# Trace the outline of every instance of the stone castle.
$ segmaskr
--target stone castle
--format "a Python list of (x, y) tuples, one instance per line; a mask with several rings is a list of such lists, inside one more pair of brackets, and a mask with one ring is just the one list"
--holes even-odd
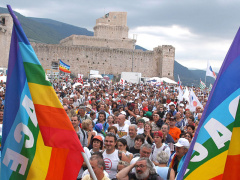
[[(142, 73), (142, 77), (151, 77), (155, 76), (160, 77), (167, 77), (174, 80), (174, 70), (175, 48), (170, 45), (165, 45), (159, 46), (150, 51), (136, 50), (135, 47), (136, 39), (128, 39), (127, 13), (125, 12), (111, 12), (96, 20), (96, 24), (94, 28), (94, 36), (72, 35), (60, 41), (60, 44), (53, 44), (31, 43), (32, 46), (38, 58), (44, 69), (50, 69), (53, 65), (58, 66), (59, 59), (71, 66), (70, 69), (75, 76), (79, 73), (84, 75), (84, 78), (88, 76), (91, 70), (98, 70), (100, 74), (111, 74), (118, 76), (123, 72), (138, 72)], [(0, 67), (7, 67), (9, 50), (11, 37), (12, 19), (9, 14), (0, 14), (0, 44), (1, 50), (0, 63)]]

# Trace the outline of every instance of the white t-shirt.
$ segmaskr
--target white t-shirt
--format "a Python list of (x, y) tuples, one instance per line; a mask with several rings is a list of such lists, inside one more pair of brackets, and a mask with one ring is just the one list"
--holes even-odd
[(118, 150), (114, 149), (116, 150), (111, 154), (107, 154), (105, 150), (103, 153), (103, 157), (105, 164), (107, 173), (109, 174), (109, 178), (111, 179), (116, 178), (117, 171), (117, 167), (118, 163), (120, 160), (118, 154)]
[(165, 151), (169, 156), (170, 158), (171, 153), (170, 149), (168, 145), (164, 143), (161, 144), (163, 145), (159, 148), (157, 148), (155, 144), (152, 146), (155, 146), (153, 150), (153, 152), (150, 156), (150, 160), (156, 162), (158, 162), (157, 159), (158, 152), (159, 154), (161, 151)]
[(126, 137), (128, 134), (129, 126), (126, 124), (122, 127), (119, 126), (119, 124), (115, 124), (112, 126), (114, 126), (118, 129), (118, 133), (117, 133), (119, 138), (126, 138)]
[(127, 126), (131, 125), (131, 122), (129, 120), (125, 120), (125, 124), (129, 125)]
[(140, 135), (138, 134), (143, 134), (144, 132), (144, 128), (139, 129), (141, 128), (137, 128), (137, 134)]

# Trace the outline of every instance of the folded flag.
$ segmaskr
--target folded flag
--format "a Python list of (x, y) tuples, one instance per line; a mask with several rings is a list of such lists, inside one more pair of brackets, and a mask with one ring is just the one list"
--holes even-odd
[(11, 41), (7, 77), (6, 94), (3, 123), (2, 144), (1, 171), (1, 179), (7, 180), (10, 179), (50, 179), (76, 179), (83, 162), (83, 158), (80, 152), (84, 152), (77, 135), (52, 86), (47, 77), (18, 20), (8, 4), (8, 9), (13, 19), (14, 24), (12, 32), (12, 37)]
[(71, 73), (70, 68), (70, 66), (66, 64), (61, 60), (59, 62), (59, 70), (64, 72), (67, 73)]
[(203, 90), (204, 89), (206, 88), (206, 84), (200, 80), (200, 83), (199, 88)]
[(239, 164), (240, 160), (240, 145), (239, 141), (240, 133), (240, 108), (239, 104), (240, 92), (240, 85), (239, 81), (240, 77), (239, 69), (240, 65), (240, 29), (239, 29), (227, 54), (211, 91), (206, 105), (194, 137), (187, 154), (183, 165), (178, 175), (177, 179), (212, 179), (216, 180), (218, 179), (225, 180), (240, 179), (240, 168)]

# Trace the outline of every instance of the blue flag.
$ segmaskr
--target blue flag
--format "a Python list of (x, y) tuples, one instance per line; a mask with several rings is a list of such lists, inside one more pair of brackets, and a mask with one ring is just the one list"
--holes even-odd
[(240, 145), (239, 141), (240, 129), (240, 111), (238, 107), (240, 94), (240, 31), (239, 29), (226, 56), (216, 80), (214, 84), (200, 122), (188, 152), (184, 163), (176, 179), (240, 179), (240, 168), (239, 164), (240, 160)]

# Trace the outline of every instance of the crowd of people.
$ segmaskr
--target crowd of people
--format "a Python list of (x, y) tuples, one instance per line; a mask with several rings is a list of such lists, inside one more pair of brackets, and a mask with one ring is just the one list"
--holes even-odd
[[(65, 82), (53, 82), (54, 89), (76, 132), (98, 180), (117, 179), (165, 179), (175, 179), (184, 161), (187, 152), (193, 138), (207, 100), (202, 94), (199, 88), (193, 88), (203, 106), (196, 107), (196, 110), (192, 112), (188, 109), (188, 101), (184, 99), (182, 102), (178, 100), (178, 85), (163, 84), (158, 86), (149, 84), (136, 84), (126, 83), (123, 85), (118, 83), (114, 84), (110, 82), (106, 81), (95, 80), (89, 83), (89, 86), (73, 86), (76, 80), (67, 81)], [(84, 162), (77, 179), (87, 180), (92, 179)], [(4, 90), (0, 92), (0, 122), (2, 124), (4, 103)]]

